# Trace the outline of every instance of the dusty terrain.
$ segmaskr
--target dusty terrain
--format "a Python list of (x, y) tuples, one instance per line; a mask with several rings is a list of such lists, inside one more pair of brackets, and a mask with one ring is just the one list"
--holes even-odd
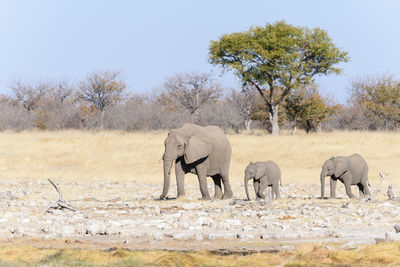
[[(187, 198), (157, 201), (162, 188), (160, 184), (115, 183), (110, 181), (85, 183), (58, 181), (66, 202), (77, 211), (48, 209), (58, 198), (57, 193), (47, 180), (36, 180), (23, 182), (0, 182), (0, 240), (4, 243), (15, 242), (22, 243), (37, 242), (42, 245), (51, 247), (53, 241), (55, 245), (58, 240), (72, 240), (70, 246), (82, 247), (83, 243), (90, 247), (100, 243), (105, 247), (117, 246), (133, 249), (222, 250), (250, 250), (261, 251), (274, 249), (283, 250), (291, 250), (296, 244), (307, 242), (340, 243), (343, 248), (353, 248), (363, 244), (373, 244), (385, 240), (386, 232), (391, 240), (400, 240), (400, 235), (395, 232), (394, 225), (400, 222), (400, 201), (388, 199), (384, 191), (379, 188), (371, 188), (373, 199), (348, 199), (342, 186), (338, 186), (338, 199), (319, 199), (319, 186), (287, 184), (282, 187), (282, 199), (275, 201), (246, 201), (241, 195), (229, 200), (201, 201), (198, 188), (194, 185), (187, 185)], [(243, 186), (239, 183), (233, 183), (234, 192), (244, 192)], [(173, 184), (170, 195), (175, 195), (175, 188)]]

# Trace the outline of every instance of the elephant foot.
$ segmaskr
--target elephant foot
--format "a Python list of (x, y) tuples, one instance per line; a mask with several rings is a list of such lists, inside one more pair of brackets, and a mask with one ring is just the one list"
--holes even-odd
[(209, 196), (204, 196), (200, 199), (205, 200), (211, 200), (211, 197)]
[(214, 197), (215, 200), (219, 200), (223, 199), (223, 195), (221, 194), (218, 194), (214, 195)]
[(224, 194), (222, 199), (225, 199), (223, 200), (228, 199), (229, 199), (233, 197), (233, 193), (231, 192), (225, 192), (225, 194)]
[(175, 198), (178, 200), (182, 200), (187, 198), (186, 197), (183, 193), (183, 195), (179, 195)]

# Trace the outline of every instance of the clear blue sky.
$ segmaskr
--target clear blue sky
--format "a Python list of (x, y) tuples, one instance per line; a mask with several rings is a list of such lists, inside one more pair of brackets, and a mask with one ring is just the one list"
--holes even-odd
[(338, 102), (345, 103), (347, 96), (347, 89), (351, 80), (369, 75), (393, 74), (398, 79), (400, 72), (400, 1), (394, 0), (373, 1), (369, 0), (303, 1), (258, 1), (254, 0), (240, 1), (227, 0), (201, 1), (119, 1), (35, 0), (1, 0), (0, 8), (0, 93), (8, 93), (6, 82), (13, 78), (36, 79), (50, 79), (69, 78), (75, 80), (82, 79), (86, 74), (95, 70), (122, 70), (132, 93), (144, 93), (160, 85), (166, 77), (179, 73), (198, 71), (206, 72), (211, 71), (227, 85), (234, 87), (237, 83), (231, 75), (219, 77), (220, 69), (212, 66), (207, 62), (209, 41), (214, 40), (224, 33), (247, 30), (250, 25), (262, 25), (280, 20), (296, 25), (322, 28), (326, 30), (337, 46), (350, 53), (351, 61), (343, 65), (344, 70), (343, 75), (318, 79), (320, 86), (325, 89), (325, 93), (334, 97)]

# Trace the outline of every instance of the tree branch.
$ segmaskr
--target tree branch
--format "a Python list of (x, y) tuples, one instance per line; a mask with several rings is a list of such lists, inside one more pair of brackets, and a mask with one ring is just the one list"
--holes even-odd
[(260, 94), (264, 100), (268, 107), (272, 106), (271, 105), (270, 102), (269, 102), (261, 88), (254, 82), (251, 81), (251, 82), (253, 86)]

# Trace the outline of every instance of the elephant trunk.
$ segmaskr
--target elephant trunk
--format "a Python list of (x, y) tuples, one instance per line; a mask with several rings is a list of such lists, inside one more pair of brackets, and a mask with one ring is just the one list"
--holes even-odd
[(248, 200), (251, 200), (250, 197), (248, 190), (248, 181), (250, 178), (250, 176), (245, 176), (244, 178), (244, 182), (246, 195)]
[(325, 172), (325, 168), (323, 167), (321, 171), (320, 177), (321, 187), (321, 198), (325, 197), (324, 196), (325, 182), (326, 173)]
[(170, 172), (172, 167), (173, 161), (174, 160), (165, 159), (163, 156), (163, 164), (164, 178), (163, 191), (161, 195), (160, 194), (160, 199), (164, 199), (167, 196), (169, 188), (170, 182)]

